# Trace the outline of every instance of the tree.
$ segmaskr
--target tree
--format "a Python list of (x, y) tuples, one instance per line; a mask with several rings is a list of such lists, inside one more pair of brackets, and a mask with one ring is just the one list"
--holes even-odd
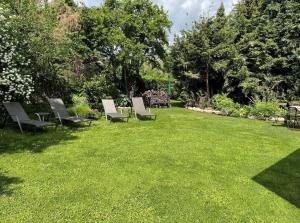
[(140, 68), (146, 61), (158, 67), (158, 58), (163, 59), (165, 56), (165, 46), (168, 42), (167, 37), (167, 32), (171, 24), (166, 14), (163, 9), (154, 4), (149, 0), (126, 0), (122, 1), (114, 0), (106, 0), (103, 5), (97, 8), (89, 9), (84, 9), (81, 22), (83, 41), (90, 50), (97, 56), (99, 60), (106, 61), (111, 68), (113, 77), (112, 79), (120, 84), (120, 88), (129, 95), (130, 87), (133, 87), (136, 80), (140, 78)]
[(14, 28), (19, 39), (26, 40), (26, 44), (18, 49), (18, 51), (23, 51), (30, 60), (32, 65), (28, 67), (28, 73), (33, 81), (34, 85), (34, 93), (31, 100), (38, 100), (46, 96), (53, 96), (68, 97), (69, 86), (68, 82), (70, 76), (73, 76), (76, 71), (76, 59), (79, 57), (74, 49), (74, 42), (69, 38), (69, 33), (75, 29), (78, 22), (79, 13), (73, 8), (67, 5), (64, 0), (46, 1), (22, 0), (24, 1), (11, 1), (10, 8), (10, 13), (15, 14), (19, 19)]
[[(300, 9), (300, 2), (292, 0), (284, 1), (277, 1), (261, 0), (253, 13), (248, 15), (246, 24), (247, 28), (241, 31), (240, 39), (237, 39), (238, 49), (245, 59), (247, 66), (248, 72), (244, 72), (245, 76), (239, 76), (240, 81), (239, 86), (243, 89), (243, 93), (248, 97), (258, 97), (267, 99), (272, 98), (291, 99), (299, 94), (299, 49), (299, 26), (300, 22), (299, 17)], [(243, 8), (248, 8), (247, 12), (253, 10), (246, 1)], [(238, 18), (244, 17), (242, 14), (238, 14)]]
[(177, 37), (171, 53), (174, 58), (173, 71), (178, 79), (181, 79), (186, 84), (185, 88), (190, 89), (194, 92), (201, 90), (205, 91), (207, 97), (211, 97), (214, 94), (222, 91), (224, 83), (224, 79), (229, 69), (230, 63), (236, 52), (236, 50), (234, 46), (235, 34), (234, 30), (229, 26), (228, 19), (225, 14), (224, 6), (222, 3), (214, 18), (201, 18), (200, 21), (194, 24), (191, 30), (182, 32), (182, 37)]

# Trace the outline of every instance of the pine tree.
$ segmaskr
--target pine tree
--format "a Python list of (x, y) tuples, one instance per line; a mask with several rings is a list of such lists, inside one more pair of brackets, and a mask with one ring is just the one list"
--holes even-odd
[[(260, 2), (261, 5), (257, 8), (258, 12), (249, 19), (248, 30), (241, 38), (238, 43), (239, 49), (246, 60), (248, 70), (247, 75), (242, 78), (240, 83), (245, 95), (252, 97), (258, 97), (268, 99), (276, 97), (285, 98), (289, 98), (294, 95), (299, 95), (299, 49), (299, 23), (300, 3), (294, 0), (282, 1), (274, 1), (266, 0)], [(252, 6), (248, 4), (247, 7)]]

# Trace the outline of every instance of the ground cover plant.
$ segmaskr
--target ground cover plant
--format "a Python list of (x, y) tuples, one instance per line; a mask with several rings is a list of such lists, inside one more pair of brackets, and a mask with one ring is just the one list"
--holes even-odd
[(127, 123), (120, 122), (109, 124), (103, 119), (96, 122), (90, 127), (67, 127), (34, 134), (28, 132), (21, 136), (17, 129), (10, 128), (0, 129), (0, 222), (184, 222), (299, 222), (300, 216), (300, 178), (300, 132), (273, 125), (269, 122), (204, 114), (178, 108), (152, 110), (159, 115), (157, 121), (139, 121), (132, 119)]

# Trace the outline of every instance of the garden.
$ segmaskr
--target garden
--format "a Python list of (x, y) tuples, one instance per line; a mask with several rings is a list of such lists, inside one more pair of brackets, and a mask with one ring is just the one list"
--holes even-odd
[(199, 18), (178, 32), (173, 33), (177, 22), (161, 1), (143, 0), (105, 0), (95, 6), (86, 5), (72, 0), (54, 0), (50, 1), (30, 0), (19, 1), (3, 0), (0, 4), (0, 222), (283, 222), (298, 223), (300, 218), (300, 82), (300, 3), (296, 0), (239, 0), (228, 10), (228, 1), (218, 2), (210, 14), (202, 13)]

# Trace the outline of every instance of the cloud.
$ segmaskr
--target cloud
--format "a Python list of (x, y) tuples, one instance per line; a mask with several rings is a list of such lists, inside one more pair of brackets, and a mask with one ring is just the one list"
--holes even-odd
[[(151, 0), (155, 3), (164, 7), (165, 10), (167, 11), (170, 18), (173, 23), (173, 28), (172, 26), (170, 40), (172, 41), (174, 34), (179, 34), (181, 30), (191, 27), (192, 23), (200, 18), (200, 16), (210, 16), (214, 15), (218, 8), (221, 4), (223, 2), (225, 6), (226, 12), (229, 13), (232, 9), (234, 4), (236, 4), (239, 0)], [(104, 0), (77, 0), (85, 3), (88, 7), (100, 5)]]

